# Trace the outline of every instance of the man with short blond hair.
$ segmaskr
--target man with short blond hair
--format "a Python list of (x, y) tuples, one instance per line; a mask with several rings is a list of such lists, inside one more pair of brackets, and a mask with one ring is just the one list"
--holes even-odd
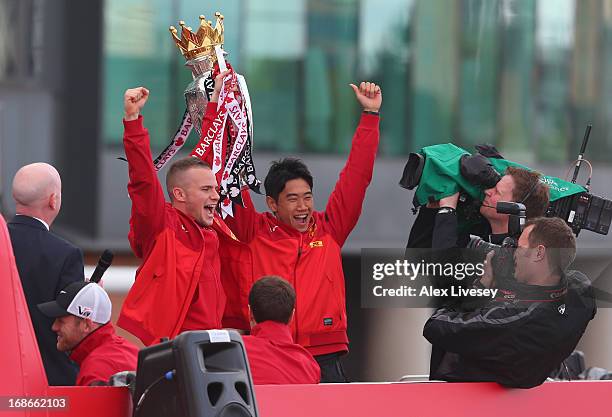
[(219, 249), (220, 239), (230, 238), (225, 234), (215, 211), (219, 198), (216, 179), (209, 165), (192, 157), (180, 159), (173, 163), (166, 178), (170, 203), (165, 201), (163, 190), (153, 165), (148, 131), (144, 127), (141, 112), (149, 97), (149, 91), (143, 87), (127, 89), (124, 96), (124, 146), (129, 166), (128, 192), (132, 202), (129, 239), (134, 254), (143, 261), (137, 272), (136, 280), (125, 301), (117, 324), (135, 335), (147, 346), (164, 337), (172, 338), (184, 331), (222, 328), (221, 319), (224, 311), (226, 299), (221, 280)]

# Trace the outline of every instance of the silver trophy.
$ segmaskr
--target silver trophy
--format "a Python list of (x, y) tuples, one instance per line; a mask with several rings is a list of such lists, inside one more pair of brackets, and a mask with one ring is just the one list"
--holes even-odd
[[(223, 49), (224, 27), (222, 14), (215, 12), (216, 22), (215, 26), (202, 15), (199, 16), (200, 22), (199, 29), (195, 32), (182, 21), (178, 22), (181, 28), (181, 38), (178, 37), (176, 28), (170, 26), (170, 31), (174, 41), (186, 60), (186, 64), (192, 72), (193, 80), (186, 88), (184, 93), (186, 101), (187, 111), (190, 117), (192, 126), (196, 129), (198, 136), (202, 136), (202, 124), (209, 101), (214, 90), (214, 80), (212, 76), (216, 63), (220, 72), (227, 70), (225, 59), (226, 53)], [(212, 166), (213, 172), (217, 174), (222, 193), (222, 205), (230, 215), (232, 210), (227, 208), (229, 202), (223, 200), (226, 196), (234, 203), (242, 204), (240, 189), (243, 182), (258, 193), (260, 181), (256, 177), (251, 153), (253, 146), (253, 122), (250, 98), (244, 77), (236, 73), (235, 78), (237, 90), (221, 94), (226, 98), (220, 106), (234, 106), (230, 117), (226, 114), (227, 123), (232, 125), (234, 134), (224, 135), (225, 121), (220, 131), (223, 143), (220, 149), (229, 149), (225, 161), (220, 161), (216, 154)], [(247, 140), (235, 138), (242, 138), (246, 131)], [(236, 102), (239, 107), (236, 111)], [(185, 123), (186, 115), (182, 121)]]
[[(177, 29), (171, 26), (170, 31), (177, 46), (187, 61), (185, 65), (189, 67), (192, 73), (193, 80), (186, 88), (184, 93), (189, 114), (196, 130), (200, 135), (202, 122), (207, 105), (214, 88), (214, 81), (212, 77), (212, 71), (215, 63), (219, 62), (220, 71), (226, 70), (224, 57), (227, 53), (222, 49), (224, 37), (223, 15), (216, 11), (215, 15), (217, 19), (215, 26), (202, 15), (199, 16), (200, 24), (198, 31), (194, 33), (191, 27), (187, 27), (184, 21), (179, 22), (181, 29), (181, 39), (177, 35)], [(241, 75), (237, 74), (239, 90), (246, 104), (249, 121), (249, 132), (252, 138), (252, 114), (249, 94), (245, 80)]]
[(189, 83), (184, 92), (186, 102), (186, 106), (197, 133), (201, 136), (201, 127), (207, 105), (214, 88), (214, 81), (211, 76), (213, 65), (209, 56), (203, 56), (186, 62), (186, 65), (191, 69), (193, 77), (193, 81)]

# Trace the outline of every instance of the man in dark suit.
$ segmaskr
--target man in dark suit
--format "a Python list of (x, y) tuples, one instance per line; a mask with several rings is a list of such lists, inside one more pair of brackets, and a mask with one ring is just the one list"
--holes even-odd
[(54, 300), (61, 289), (73, 282), (84, 280), (83, 258), (81, 250), (70, 243), (50, 232), (49, 228), (59, 213), (61, 205), (61, 179), (56, 169), (49, 164), (35, 163), (23, 167), (18, 170), (13, 181), (13, 197), (16, 203), (16, 215), (8, 226), (16, 262), (48, 380), (50, 385), (74, 385), (78, 371), (77, 367), (64, 352), (60, 352), (56, 349), (57, 337), (51, 329), (53, 320), (46, 317), (37, 309), (37, 304)]

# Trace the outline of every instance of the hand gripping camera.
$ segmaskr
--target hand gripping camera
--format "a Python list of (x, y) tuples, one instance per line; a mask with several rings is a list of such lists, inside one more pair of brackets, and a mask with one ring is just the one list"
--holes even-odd
[(514, 252), (518, 245), (517, 241), (524, 228), (526, 221), (526, 208), (524, 204), (512, 202), (498, 202), (496, 206), (496, 211), (501, 214), (509, 214), (508, 232), (509, 236), (504, 239), (501, 245), (497, 245), (486, 241), (478, 236), (470, 235), (470, 239), (467, 248), (475, 250), (477, 257), (484, 259), (489, 252), (493, 250), (494, 254), (492, 261), (493, 270), (497, 281), (512, 280), (514, 276)]

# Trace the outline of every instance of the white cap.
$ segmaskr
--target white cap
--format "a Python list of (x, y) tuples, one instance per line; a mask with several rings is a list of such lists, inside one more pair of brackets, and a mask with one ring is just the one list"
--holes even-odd
[(38, 305), (38, 308), (47, 316), (53, 318), (61, 317), (70, 314), (78, 317), (90, 319), (95, 322), (101, 324), (105, 324), (110, 321), (112, 308), (112, 304), (106, 292), (102, 287), (95, 283), (85, 282), (77, 282), (69, 285), (59, 292), (56, 300)]

